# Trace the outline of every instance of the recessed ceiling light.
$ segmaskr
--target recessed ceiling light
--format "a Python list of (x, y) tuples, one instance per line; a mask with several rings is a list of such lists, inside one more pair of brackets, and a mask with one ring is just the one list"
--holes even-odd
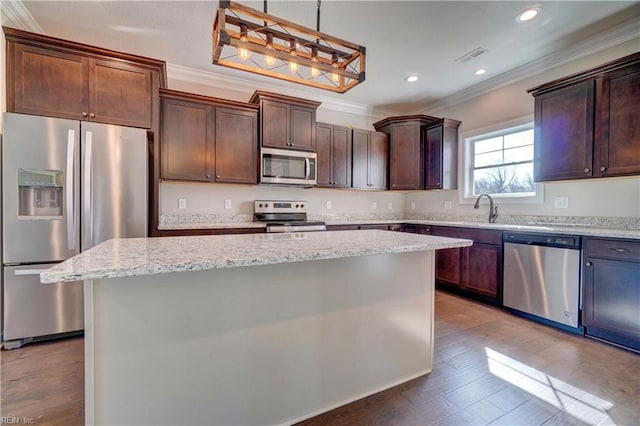
[(475, 75), (482, 75), (486, 73), (486, 69), (480, 68), (482, 69), (479, 69), (475, 71)]
[(520, 23), (528, 21), (534, 18), (538, 15), (541, 10), (541, 6), (534, 6), (521, 11), (516, 17), (516, 22)]
[(420, 78), (416, 75), (410, 75), (405, 78), (405, 80), (408, 82), (415, 82)]

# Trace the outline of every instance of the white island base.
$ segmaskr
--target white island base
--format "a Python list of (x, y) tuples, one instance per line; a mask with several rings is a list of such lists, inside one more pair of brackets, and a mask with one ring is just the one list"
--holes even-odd
[(86, 424), (105, 425), (264, 425), (293, 423), (422, 375), (431, 371), (433, 354), (434, 250), (328, 259), (268, 265), (85, 280)]

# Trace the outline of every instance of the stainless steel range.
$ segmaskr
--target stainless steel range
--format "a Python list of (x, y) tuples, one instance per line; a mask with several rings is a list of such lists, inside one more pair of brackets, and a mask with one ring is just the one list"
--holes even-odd
[(298, 200), (256, 200), (254, 203), (254, 221), (259, 222), (263, 222), (267, 223), (266, 230), (269, 233), (299, 232), (318, 231), (325, 231), (326, 227), (325, 223), (320, 221), (307, 221), (307, 205), (306, 201)]

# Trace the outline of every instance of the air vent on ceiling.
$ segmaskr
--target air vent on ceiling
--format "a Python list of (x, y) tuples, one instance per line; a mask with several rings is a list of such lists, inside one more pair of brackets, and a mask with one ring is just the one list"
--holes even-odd
[(479, 47), (475, 49), (456, 59), (455, 62), (465, 63), (471, 60), (476, 58), (481, 55), (489, 51), (486, 50), (486, 49)]

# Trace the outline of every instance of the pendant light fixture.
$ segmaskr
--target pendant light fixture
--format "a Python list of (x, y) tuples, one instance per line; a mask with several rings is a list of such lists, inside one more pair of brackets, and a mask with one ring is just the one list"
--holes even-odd
[(365, 47), (325, 34), (320, 32), (320, 0), (317, 1), (317, 29), (313, 30), (267, 13), (267, 2), (264, 0), (264, 12), (230, 1), (221, 0), (213, 25), (212, 48), (213, 63), (215, 64), (335, 92), (343, 93), (365, 80)]

